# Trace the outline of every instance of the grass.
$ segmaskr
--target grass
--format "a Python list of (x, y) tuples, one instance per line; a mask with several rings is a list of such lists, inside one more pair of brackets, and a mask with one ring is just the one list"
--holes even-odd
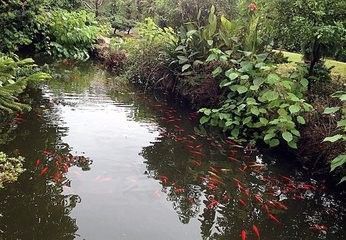
[[(329, 59), (328, 60), (327, 58), (325, 63), (327, 67), (333, 67), (331, 71), (334, 78), (337, 78), (342, 80), (342, 82), (346, 83), (346, 64), (345, 62), (341, 62)], [(287, 57), (290, 62), (302, 62), (302, 56), (301, 54), (283, 51), (281, 52)]]

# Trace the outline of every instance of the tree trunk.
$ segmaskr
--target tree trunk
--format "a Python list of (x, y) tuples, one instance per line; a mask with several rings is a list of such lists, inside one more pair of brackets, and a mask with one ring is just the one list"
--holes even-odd
[[(316, 64), (320, 61), (321, 57), (321, 46), (318, 40), (319, 39), (315, 39), (313, 43), (312, 50), (310, 57), (309, 75), (309, 76), (313, 76), (314, 74), (314, 69)], [(308, 89), (311, 90), (311, 82), (309, 81)]]

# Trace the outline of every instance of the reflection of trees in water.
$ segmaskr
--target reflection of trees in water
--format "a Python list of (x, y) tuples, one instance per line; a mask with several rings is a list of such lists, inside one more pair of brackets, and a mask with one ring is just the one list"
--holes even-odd
[(147, 159), (147, 168), (150, 176), (161, 180), (164, 187), (164, 191), (166, 192), (168, 200), (173, 202), (173, 207), (176, 211), (182, 223), (188, 223), (190, 219), (196, 217), (200, 210), (200, 199), (201, 193), (199, 187), (193, 184), (196, 180), (196, 177), (191, 171), (186, 163), (186, 154), (174, 145), (171, 139), (161, 139), (161, 141), (154, 144), (143, 149), (142, 154), (145, 159)]
[[(318, 235), (320, 239), (343, 239), (343, 206), (336, 202), (331, 204), (333, 197), (324, 199), (324, 190), (315, 183), (310, 181), (300, 181), (271, 172), (266, 165), (255, 163), (255, 156), (246, 156), (243, 151), (237, 152), (228, 144), (219, 144), (213, 139), (206, 142), (190, 131), (191, 127), (183, 127), (182, 122), (175, 119), (184, 119), (176, 116), (175, 117), (163, 116), (158, 118), (161, 128), (161, 134), (152, 145), (144, 147), (141, 154), (146, 160), (147, 168), (149, 176), (160, 181), (169, 201), (173, 202), (173, 207), (182, 223), (187, 223), (193, 218), (197, 217), (201, 223), (201, 234), (203, 239), (240, 239), (240, 231), (246, 230), (248, 237), (252, 239), (257, 238), (252, 230), (254, 224), (259, 228), (262, 237), (268, 239), (316, 239)], [(325, 233), (315, 229), (319, 226), (327, 225), (329, 230)], [(168, 111), (163, 107), (158, 107), (161, 114)], [(281, 223), (275, 222), (269, 215), (276, 217)], [(228, 157), (231, 162), (224, 160)]]
[[(74, 239), (78, 228), (75, 220), (69, 216), (72, 210), (81, 200), (79, 196), (74, 194), (64, 195), (63, 188), (69, 186), (70, 182), (64, 175), (70, 167), (75, 166), (80, 167), (84, 170), (88, 170), (91, 162), (86, 158), (82, 156), (72, 156), (70, 147), (62, 141), (62, 137), (66, 136), (68, 129), (63, 124), (59, 118), (59, 114), (57, 109), (52, 107), (50, 102), (46, 99), (42, 99), (39, 93), (35, 100), (35, 106), (31, 112), (23, 116), (23, 121), (11, 132), (9, 140), (7, 144), (2, 146), (5, 152), (14, 154), (20, 154), (26, 158), (25, 165), (26, 171), (22, 174), (17, 182), (8, 186), (0, 192), (0, 239), (50, 239), (65, 240)], [(62, 177), (58, 179), (57, 176)]]

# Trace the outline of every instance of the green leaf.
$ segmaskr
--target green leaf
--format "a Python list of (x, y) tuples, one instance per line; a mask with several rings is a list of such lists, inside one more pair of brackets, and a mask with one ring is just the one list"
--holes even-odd
[(289, 107), (289, 111), (293, 114), (299, 112), (301, 109), (302, 108), (298, 105), (292, 105)]
[(234, 80), (239, 77), (239, 73), (234, 72), (231, 72), (227, 74), (226, 72), (226, 76), (231, 80)]
[(278, 146), (280, 143), (281, 142), (277, 139), (271, 139), (269, 143), (269, 146), (272, 147)]
[(200, 123), (201, 125), (202, 123), (202, 125), (206, 123), (210, 120), (210, 117), (204, 116), (202, 118), (201, 116)]
[(273, 133), (269, 133), (264, 136), (264, 141), (267, 141), (273, 138), (274, 136), (275, 138), (275, 134)]
[(344, 176), (340, 181), (338, 184), (340, 184), (344, 182), (345, 180), (346, 182), (346, 176)]
[(306, 86), (307, 88), (309, 83), (308, 80), (304, 78), (300, 80), (301, 85), (306, 88)]
[(233, 82), (228, 80), (229, 79), (226, 79), (222, 81), (220, 85), (220, 87), (226, 87), (233, 84)]
[(191, 67), (191, 64), (185, 64), (184, 66), (183, 64), (182, 71), (183, 72), (184, 72)]
[(222, 74), (223, 69), (221, 67), (217, 67), (212, 73), (213, 77), (217, 77), (221, 72)]
[(187, 62), (188, 62), (188, 58), (184, 56), (177, 56), (177, 57), (179, 60), (179, 64), (183, 64)]
[(242, 94), (248, 91), (247, 87), (243, 86), (238, 86), (237, 89), (238, 93), (241, 94)]
[(276, 91), (268, 90), (270, 91), (266, 91), (263, 95), (263, 98), (269, 101), (273, 101), (277, 99), (278, 99), (279, 95)]
[(340, 107), (329, 107), (331, 108), (326, 108), (323, 113), (324, 114), (331, 114), (336, 112), (340, 110)]
[(322, 141), (324, 142), (328, 142), (326, 141), (334, 143), (335, 142), (341, 139), (343, 139), (343, 135), (339, 134), (329, 137), (327, 137)]
[(298, 137), (300, 137), (300, 132), (298, 131), (299, 130), (293, 129), (289, 131), (294, 135)]
[(211, 113), (212, 112), (211, 109), (204, 109), (203, 112), (205, 115), (209, 116)]
[(206, 60), (206, 62), (209, 62), (217, 60), (217, 55), (213, 53), (211, 54), (210, 54)]
[(288, 146), (294, 149), (295, 149), (299, 148), (297, 147), (297, 143), (294, 141), (290, 141), (292, 142), (288, 142)]
[(248, 117), (247, 117), (243, 120), (243, 124), (246, 124), (252, 121), (252, 117), (250, 116)]
[(293, 136), (290, 132), (286, 131), (282, 133), (282, 136), (284, 140), (286, 140), (287, 143), (291, 142), (293, 140)]
[(306, 123), (304, 118), (302, 116), (298, 116), (297, 119), (298, 123), (303, 124), (305, 124)]
[(260, 113), (257, 107), (253, 106), (255, 107), (252, 107), (250, 111), (251, 111), (251, 113), (257, 116), (260, 114)]
[(260, 122), (265, 126), (270, 122), (265, 118), (260, 118)]
[(279, 82), (281, 78), (276, 74), (269, 74), (267, 78), (267, 82), (272, 85)]
[(331, 171), (334, 171), (336, 168), (341, 166), (345, 164), (346, 162), (346, 155), (341, 154), (341, 155), (338, 156), (332, 160), (331, 165)]
[(239, 128), (234, 128), (231, 132), (231, 134), (234, 138), (238, 138), (239, 134)]

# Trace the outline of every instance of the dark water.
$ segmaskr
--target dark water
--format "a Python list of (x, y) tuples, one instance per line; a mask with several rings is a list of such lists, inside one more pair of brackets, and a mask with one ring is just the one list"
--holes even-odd
[(302, 174), (290, 172), (289, 167), (275, 164), (275, 159), (263, 156), (252, 149), (245, 149), (233, 143), (205, 135), (203, 131), (197, 129), (196, 114), (178, 110), (161, 100), (155, 100), (155, 96), (135, 91), (120, 83), (104, 71), (90, 64), (76, 66), (57, 64), (55, 68), (55, 80), (43, 87), (43, 94), (37, 97), (38, 103), (31, 112), (13, 121), (10, 127), (2, 127), (0, 137), (7, 140), (0, 149), (12, 155), (19, 154), (26, 158), (25, 166), (27, 170), (17, 182), (0, 191), (0, 239), (57, 240), (79, 239), (96, 240), (126, 239), (131, 240), (157, 240), (242, 239), (241, 232), (245, 230), (247, 239), (257, 239), (253, 224), (258, 228), (261, 239), (345, 239), (344, 225), (345, 213), (341, 199), (336, 198), (337, 194), (327, 193), (324, 186), (306, 178)]

